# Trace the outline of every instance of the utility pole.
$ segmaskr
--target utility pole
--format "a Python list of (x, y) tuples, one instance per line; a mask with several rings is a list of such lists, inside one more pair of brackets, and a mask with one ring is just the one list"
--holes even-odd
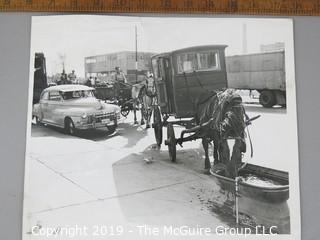
[(135, 55), (136, 63), (135, 61), (136, 73), (136, 84), (138, 81), (138, 59), (137, 44), (137, 26), (135, 26)]
[(62, 64), (63, 72), (65, 72), (65, 68), (66, 54), (58, 54), (61, 62)]
[(247, 54), (247, 27), (246, 23), (243, 23), (242, 30), (242, 52), (243, 54)]

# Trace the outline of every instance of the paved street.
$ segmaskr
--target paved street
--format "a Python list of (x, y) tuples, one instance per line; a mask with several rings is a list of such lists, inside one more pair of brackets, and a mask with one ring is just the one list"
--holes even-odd
[[(145, 130), (144, 126), (133, 125), (132, 115), (128, 116), (113, 135), (108, 135), (105, 130), (82, 133), (77, 136), (67, 136), (59, 129), (43, 126), (32, 125), (32, 135), (29, 142), (26, 165), (25, 198), (24, 206), (25, 212), (24, 239), (47, 239), (31, 233), (32, 226), (41, 226), (41, 228), (71, 226), (87, 226), (91, 231), (94, 226), (124, 226), (126, 231), (132, 229), (134, 233), (128, 232), (121, 236), (133, 239), (138, 236), (136, 230), (137, 225), (147, 224), (151, 226), (170, 225), (187, 225), (191, 227), (202, 226), (211, 227), (232, 225), (234, 220), (224, 217), (211, 209), (210, 198), (218, 191), (217, 186), (213, 184), (209, 176), (203, 173), (204, 162), (201, 141), (186, 143), (183, 148), (177, 147), (177, 163), (171, 163), (168, 158), (168, 151), (164, 144), (160, 150), (155, 145), (153, 129)], [(278, 156), (284, 156), (287, 150), (284, 146), (280, 136), (290, 135), (290, 129), (286, 125), (286, 110), (281, 108), (265, 109), (258, 105), (246, 105), (247, 113), (252, 117), (261, 113), (261, 117), (250, 126), (250, 132), (253, 143), (254, 157), (250, 158), (250, 145), (248, 145), (244, 161), (287, 171), (286, 161)], [(110, 239), (105, 236), (95, 237), (90, 236), (85, 239)], [(183, 128), (176, 126), (176, 137)], [(82, 239), (79, 235), (76, 239)]]

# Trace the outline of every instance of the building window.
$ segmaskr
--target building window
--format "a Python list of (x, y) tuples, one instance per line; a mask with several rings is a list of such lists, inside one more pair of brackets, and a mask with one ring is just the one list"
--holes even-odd
[(96, 63), (97, 62), (95, 58), (88, 58), (84, 61), (87, 63)]

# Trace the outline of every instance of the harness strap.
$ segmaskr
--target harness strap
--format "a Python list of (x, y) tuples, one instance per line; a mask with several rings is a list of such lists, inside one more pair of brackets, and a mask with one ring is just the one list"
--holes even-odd
[(201, 88), (204, 89), (204, 88), (199, 78), (198, 77), (197, 72), (194, 70), (193, 72), (196, 77), (198, 83)]

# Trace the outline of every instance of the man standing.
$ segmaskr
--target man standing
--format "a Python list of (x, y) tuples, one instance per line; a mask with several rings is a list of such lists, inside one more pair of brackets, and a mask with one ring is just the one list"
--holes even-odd
[(92, 87), (91, 79), (89, 77), (85, 83), (86, 86), (91, 87)]
[(95, 80), (91, 75), (89, 79), (91, 83), (92, 88), (93, 87), (95, 86)]
[(75, 70), (72, 70), (72, 73), (69, 74), (68, 77), (72, 84), (78, 84), (77, 79), (75, 72)]
[(124, 73), (121, 71), (120, 67), (115, 67), (114, 81), (120, 83), (127, 83), (127, 80)]
[(127, 80), (124, 74), (120, 69), (120, 67), (115, 67), (115, 73), (113, 77), (114, 85), (114, 93), (116, 98), (118, 98), (121, 94), (121, 85), (124, 85), (122, 84), (127, 83)]

